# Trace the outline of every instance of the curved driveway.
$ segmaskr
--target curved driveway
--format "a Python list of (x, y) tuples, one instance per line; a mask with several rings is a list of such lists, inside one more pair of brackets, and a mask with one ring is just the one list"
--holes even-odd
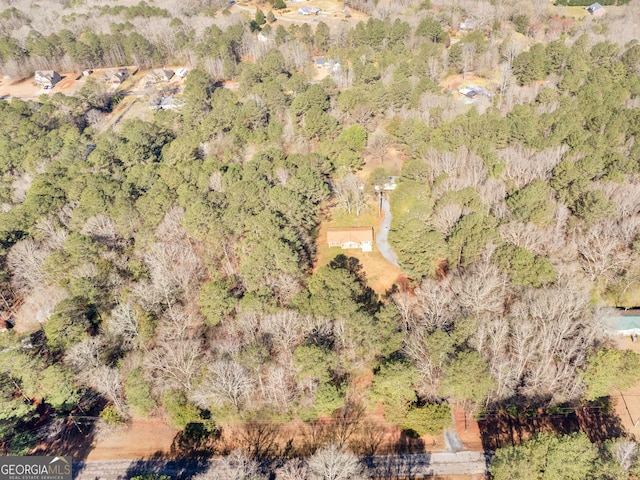
[(384, 217), (381, 223), (376, 236), (376, 244), (383, 257), (392, 264), (397, 267), (399, 267), (397, 256), (388, 243), (388, 233), (390, 228), (392, 217), (389, 202), (387, 198), (383, 196), (382, 203), (382, 209), (384, 213)]

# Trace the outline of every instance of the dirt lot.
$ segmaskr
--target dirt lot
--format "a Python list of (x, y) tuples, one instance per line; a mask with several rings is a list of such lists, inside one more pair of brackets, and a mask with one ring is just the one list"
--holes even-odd
[(43, 94), (48, 95), (52, 95), (56, 93), (73, 94), (82, 87), (86, 79), (76, 72), (66, 72), (60, 73), (62, 79), (52, 89), (46, 90), (36, 85), (33, 77), (14, 82), (4, 80), (0, 81), (0, 97), (13, 97), (29, 99), (30, 98), (36, 98)]
[(95, 446), (88, 455), (87, 460), (111, 460), (141, 458), (149, 457), (158, 452), (168, 453), (174, 438), (178, 431), (169, 427), (163, 422), (159, 420), (135, 420), (125, 428), (115, 430), (103, 435), (99, 435), (95, 442)]

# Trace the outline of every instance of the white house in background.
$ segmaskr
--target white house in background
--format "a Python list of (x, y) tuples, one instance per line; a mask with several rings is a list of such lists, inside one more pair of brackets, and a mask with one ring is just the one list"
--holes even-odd
[(388, 181), (383, 184), (383, 190), (386, 191), (391, 191), (396, 189), (397, 185), (396, 181), (400, 177), (396, 176), (388, 176)]
[(154, 69), (153, 73), (159, 81), (169, 81), (174, 75), (174, 71), (169, 69)]
[(49, 71), (36, 71), (34, 78), (37, 85), (43, 88), (48, 89), (52, 88), (57, 83), (62, 79), (58, 72), (51, 70)]
[(299, 7), (298, 14), (301, 15), (317, 15), (320, 11), (320, 9), (313, 7), (304, 6), (300, 8)]
[(329, 247), (340, 247), (343, 249), (360, 249), (364, 252), (371, 252), (374, 239), (373, 227), (351, 227), (347, 228), (329, 228), (327, 231), (327, 241)]
[(461, 22), (459, 26), (459, 30), (464, 31), (471, 31), (476, 29), (476, 25), (474, 21), (469, 19), (464, 20), (466, 21)]
[(120, 84), (124, 82), (130, 75), (128, 70), (124, 69), (116, 72), (111, 75), (110, 79), (111, 83), (116, 84)]

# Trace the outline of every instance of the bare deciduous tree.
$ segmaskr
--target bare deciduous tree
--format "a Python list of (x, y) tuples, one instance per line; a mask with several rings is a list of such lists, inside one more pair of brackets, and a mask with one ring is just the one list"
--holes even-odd
[(566, 145), (548, 148), (540, 152), (536, 152), (516, 143), (500, 151), (500, 157), (507, 165), (506, 178), (515, 181), (520, 189), (536, 179), (541, 179), (548, 180), (552, 171), (560, 162), (568, 148)]
[(432, 217), (431, 218), (431, 222), (436, 229), (445, 235), (447, 235), (452, 227), (456, 224), (462, 215), (463, 211), (462, 207), (456, 203), (445, 203), (447, 204), (440, 205), (435, 209)]
[(39, 286), (43, 285), (45, 281), (45, 274), (42, 268), (45, 260), (48, 255), (48, 251), (42, 247), (39, 243), (32, 239), (25, 239), (17, 242), (10, 250), (7, 256), (7, 265), (12, 273), (11, 283), (14, 288), (23, 294), (28, 293)]
[[(432, 332), (437, 328), (445, 328), (451, 325), (457, 315), (457, 305), (454, 299), (454, 294), (449, 285), (450, 280), (446, 279), (440, 282), (430, 279), (423, 281), (419, 287), (415, 289), (414, 296), (414, 301), (410, 303), (409, 310), (404, 320), (409, 330), (420, 327)], [(408, 301), (402, 297), (410, 295), (403, 292), (394, 295), (393, 299), (396, 304), (400, 304), (400, 311), (405, 311), (408, 309), (402, 304)]]
[(309, 470), (305, 461), (301, 459), (290, 459), (281, 467), (276, 471), (276, 480), (306, 480), (309, 478), (310, 474)]
[(609, 281), (611, 277), (621, 271), (629, 264), (630, 258), (630, 253), (620, 235), (616, 223), (612, 220), (608, 220), (594, 225), (583, 235), (578, 240), (578, 250), (584, 270), (590, 275), (592, 280), (599, 278)]
[(309, 478), (315, 480), (364, 480), (364, 470), (357, 456), (334, 444), (331, 444), (319, 450), (312, 456), (308, 459), (307, 463), (311, 474)]
[(104, 336), (100, 335), (87, 338), (69, 348), (65, 353), (65, 362), (69, 364), (75, 371), (83, 374), (104, 365), (104, 352), (106, 345), (106, 340)]
[(342, 178), (336, 181), (334, 185), (334, 193), (337, 201), (338, 207), (344, 210), (350, 214), (354, 212), (358, 216), (369, 207), (367, 196), (362, 183), (355, 174), (349, 173)]
[(176, 389), (190, 391), (192, 387), (192, 380), (196, 373), (200, 371), (203, 363), (202, 352), (201, 325), (197, 318), (180, 308), (171, 306), (169, 310), (161, 320), (157, 328), (156, 343), (155, 347), (146, 354), (144, 364), (152, 379), (155, 387), (161, 391)]
[(280, 46), (280, 50), (284, 56), (287, 67), (293, 70), (301, 70), (310, 62), (310, 54), (306, 45), (298, 40), (292, 40)]
[(463, 273), (458, 273), (451, 283), (451, 288), (456, 297), (456, 302), (461, 306), (463, 310), (475, 316), (479, 316), (484, 313), (499, 314), (504, 311), (504, 304), (507, 293), (508, 280), (506, 274), (498, 269), (495, 265), (490, 262), (491, 252), (490, 250), (481, 261), (475, 263)]
[(106, 329), (109, 334), (118, 338), (122, 343), (124, 348), (130, 348), (139, 344), (139, 323), (137, 313), (131, 304), (119, 304), (112, 311), (106, 322)]
[(249, 373), (248, 370), (235, 361), (231, 360), (226, 361), (222, 360), (218, 360), (207, 368), (207, 373), (201, 384), (196, 388), (192, 395), (194, 402), (204, 408), (208, 408), (212, 405), (221, 406), (231, 405), (239, 410), (248, 400), (254, 386), (254, 382)]
[(266, 477), (261, 474), (258, 462), (250, 457), (245, 451), (239, 450), (235, 450), (226, 456), (218, 458), (206, 473), (200, 474), (194, 477), (194, 480), (266, 480)]
[(367, 153), (375, 159), (381, 164), (386, 158), (388, 150), (391, 144), (391, 142), (387, 134), (381, 130), (376, 130), (370, 137), (368, 141), (367, 150), (366, 148)]
[(548, 228), (541, 228), (529, 223), (524, 224), (520, 222), (514, 221), (500, 225), (499, 230), (500, 236), (506, 241), (519, 247), (527, 249), (536, 254), (546, 254), (549, 250), (548, 240), (552, 234)]
[(638, 449), (638, 445), (635, 441), (623, 439), (620, 439), (615, 442), (614, 454), (621, 467), (626, 471), (628, 471), (637, 459), (640, 453)]

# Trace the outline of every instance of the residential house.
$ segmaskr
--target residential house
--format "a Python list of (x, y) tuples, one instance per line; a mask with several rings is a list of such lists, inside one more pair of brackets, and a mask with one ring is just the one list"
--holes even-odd
[(43, 88), (48, 89), (53, 88), (61, 79), (60, 74), (55, 71), (52, 70), (48, 71), (35, 71), (35, 83), (39, 86)]
[(184, 101), (173, 96), (167, 96), (165, 97), (161, 96), (150, 99), (149, 104), (149, 108), (153, 110), (179, 110), (184, 105)]
[(129, 71), (124, 69), (116, 72), (111, 75), (110, 79), (111, 83), (116, 84), (120, 84), (124, 82), (128, 77), (129, 79)]
[(316, 67), (320, 68), (325, 67), (325, 58), (323, 57), (316, 57), (315, 60)]
[(388, 181), (383, 184), (382, 186), (384, 191), (391, 191), (396, 189), (398, 176), (388, 176)]
[(459, 28), (460, 31), (472, 31), (476, 29), (476, 24), (473, 20), (467, 19), (466, 20), (460, 23)]
[(476, 91), (472, 90), (467, 87), (460, 89), (459, 92), (460, 94), (472, 99), (473, 98), (478, 94)]
[(472, 99), (478, 95), (482, 95), (488, 98), (492, 98), (493, 94), (481, 87), (471, 84), (470, 84), (465, 87), (459, 90), (459, 93), (470, 99)]
[(169, 69), (155, 69), (152, 74), (156, 77), (157, 81), (161, 81), (165, 82), (170, 80), (174, 75), (174, 71)]
[(320, 9), (313, 7), (304, 6), (298, 9), (298, 15), (317, 15), (320, 11)]
[(606, 11), (602, 5), (598, 3), (595, 3), (586, 8), (586, 9), (591, 15), (595, 17), (605, 15)]
[(329, 228), (327, 232), (327, 241), (329, 247), (340, 247), (343, 249), (360, 249), (364, 252), (371, 252), (374, 239), (373, 227), (352, 227), (348, 228)]
[(180, 68), (176, 70), (175, 75), (179, 77), (180, 78), (184, 78), (187, 76), (188, 72), (189, 71), (185, 68)]

